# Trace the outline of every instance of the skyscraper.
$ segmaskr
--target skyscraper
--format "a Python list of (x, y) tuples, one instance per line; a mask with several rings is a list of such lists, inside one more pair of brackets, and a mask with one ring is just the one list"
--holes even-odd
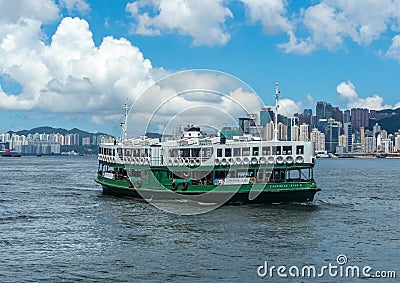
[(347, 123), (351, 122), (351, 119), (350, 110), (345, 110), (343, 113), (343, 123)]
[(352, 126), (350, 122), (346, 122), (348, 123), (344, 123), (344, 133), (347, 137), (347, 147), (346, 151), (349, 152), (353, 151), (352, 150), (352, 138), (353, 134), (352, 136)]
[(336, 121), (337, 121), (341, 123), (343, 123), (343, 112), (338, 108), (340, 107), (332, 107), (332, 118)]
[(352, 108), (351, 111), (351, 123), (354, 131), (355, 131), (359, 132), (361, 127), (368, 128), (369, 124), (369, 110), (364, 108)]
[(339, 138), (340, 127), (339, 126), (340, 124), (332, 119), (329, 119), (329, 120), (325, 128), (325, 149), (326, 149), (328, 153), (335, 153), (336, 151), (336, 146), (338, 146)]
[(309, 130), (309, 125), (307, 124), (301, 124), (300, 127), (300, 135), (299, 140), (302, 141), (309, 141), (309, 134), (308, 136)]
[[(292, 140), (298, 140), (298, 133), (296, 135), (296, 131), (293, 132), (294, 135), (292, 139), (292, 128), (299, 125), (299, 118), (297, 117), (288, 117), (287, 130), (287, 140), (291, 141)], [(298, 131), (299, 128), (297, 126), (295, 129)]]
[(273, 121), (274, 114), (271, 108), (262, 108), (260, 111), (260, 124), (263, 128), (264, 127), (271, 121)]
[(316, 116), (317, 122), (321, 119), (328, 119), (332, 118), (332, 106), (331, 104), (324, 101), (318, 101), (316, 107)]

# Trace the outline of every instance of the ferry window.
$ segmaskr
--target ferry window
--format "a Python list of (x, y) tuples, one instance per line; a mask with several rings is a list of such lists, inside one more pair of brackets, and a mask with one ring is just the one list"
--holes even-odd
[(245, 156), (249, 156), (250, 154), (250, 148), (248, 147), (244, 147), (246, 148), (242, 148), (242, 155)]
[(226, 178), (226, 177), (229, 173), (229, 171), (216, 170), (215, 173), (215, 179), (222, 179)]
[(190, 149), (182, 149), (180, 150), (181, 152), (180, 157), (190, 157)]
[(139, 149), (135, 149), (134, 152), (133, 156), (135, 157), (139, 157), (140, 156)]
[(113, 149), (112, 152), (112, 156), (115, 156), (115, 149)]
[(271, 154), (271, 150), (270, 147), (262, 147), (262, 155), (270, 155)]
[(178, 157), (178, 150), (176, 149), (170, 149), (169, 152), (169, 156), (172, 157)]
[(222, 149), (217, 149), (217, 157), (222, 157)]
[(272, 154), (275, 155), (280, 155), (281, 153), (281, 146), (272, 146)]
[(267, 183), (272, 173), (272, 171), (265, 168), (260, 168), (257, 172), (257, 182), (262, 183)]
[(212, 156), (213, 152), (213, 148), (211, 147), (206, 147), (201, 149), (201, 154), (203, 158), (206, 157), (204, 158), (208, 158)]
[(237, 177), (239, 178), (250, 177), (254, 177), (254, 171), (251, 169), (247, 170), (238, 170), (237, 173)]
[(225, 148), (225, 157), (231, 157), (232, 155), (232, 149), (230, 148)]
[(131, 169), (128, 171), (129, 177), (140, 177), (141, 175), (141, 171), (139, 170)]
[(192, 184), (197, 185), (207, 185), (212, 184), (212, 171), (192, 171), (192, 179), (191, 177)]
[(292, 153), (292, 147), (290, 146), (283, 146), (283, 154), (286, 155), (291, 155)]
[(304, 154), (304, 146), (302, 145), (300, 146), (296, 146), (296, 154)]
[(241, 148), (233, 148), (233, 156), (237, 157), (235, 156), (241, 156)]
[(285, 170), (283, 169), (277, 169), (273, 171), (273, 173), (272, 177), (274, 182), (283, 182), (285, 179)]
[(191, 151), (191, 157), (200, 157), (200, 148), (192, 148)]
[(253, 147), (252, 150), (252, 155), (254, 156), (258, 156), (259, 154), (259, 147)]
[(118, 156), (122, 157), (122, 148), (117, 148), (117, 150)]

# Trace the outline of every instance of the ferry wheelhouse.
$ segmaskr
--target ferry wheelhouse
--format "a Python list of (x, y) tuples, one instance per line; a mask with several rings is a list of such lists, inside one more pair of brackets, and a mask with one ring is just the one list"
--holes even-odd
[[(264, 141), (257, 138), (239, 136), (229, 140), (222, 137), (207, 137), (203, 135), (199, 127), (193, 126), (186, 131), (180, 140), (166, 141), (162, 142), (158, 139), (148, 138), (144, 136), (134, 139), (126, 139), (126, 127), (121, 140), (113, 140), (100, 144), (98, 157), (99, 165), (96, 182), (102, 185), (103, 193), (117, 196), (150, 199), (187, 199), (202, 202), (223, 203), (272, 203), (295, 202), (311, 202), (314, 198), (315, 193), (319, 191), (314, 180), (313, 171), (316, 160), (313, 142), (297, 141), (278, 141), (276, 126), (274, 132), (274, 141)], [(276, 109), (278, 106), (278, 88), (276, 94)], [(275, 126), (277, 118), (275, 114)]]

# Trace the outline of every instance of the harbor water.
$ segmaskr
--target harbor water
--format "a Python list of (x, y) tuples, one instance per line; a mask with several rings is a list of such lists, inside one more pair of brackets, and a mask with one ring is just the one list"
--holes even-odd
[[(97, 171), (97, 157), (71, 157), (55, 156), (25, 157), (19, 158), (0, 158), (0, 282), (183, 282), (309, 282), (366, 282), (364, 278), (345, 278), (345, 274), (328, 274), (327, 269), (324, 276), (296, 276), (287, 272), (291, 268), (292, 273), (305, 266), (315, 266), (318, 273), (324, 265), (371, 267), (371, 274), (376, 271), (396, 271), (396, 279), (374, 279), (374, 282), (397, 282), (400, 275), (400, 159), (319, 159), (313, 174), (321, 190), (312, 204), (259, 205), (225, 206), (205, 214), (190, 216), (181, 216), (164, 212), (143, 201), (116, 198), (102, 195), (101, 187), (93, 181)], [(273, 266), (286, 266), (286, 272), (281, 276), (269, 268)]]

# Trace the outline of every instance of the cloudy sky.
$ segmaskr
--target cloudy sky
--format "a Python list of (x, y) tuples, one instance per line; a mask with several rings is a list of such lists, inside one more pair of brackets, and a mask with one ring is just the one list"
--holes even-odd
[[(325, 100), (344, 109), (355, 107), (365, 107), (376, 109), (400, 107), (400, 0), (367, 0), (359, 1), (337, 0), (306, 1), (262, 0), (140, 0), (136, 1), (82, 0), (34, 0), (0, 0), (0, 131), (25, 129), (40, 126), (48, 126), (70, 128), (77, 127), (90, 131), (105, 131), (117, 135), (123, 104), (128, 100), (131, 105), (140, 97), (142, 101), (161, 101), (172, 88), (160, 88), (158, 93), (145, 93), (158, 79), (175, 72), (191, 69), (211, 69), (226, 73), (243, 81), (242, 85), (224, 92), (249, 106), (249, 112), (259, 107), (252, 90), (260, 97), (265, 105), (272, 105), (276, 82), (280, 83), (285, 114), (290, 115), (305, 108), (315, 108), (316, 101)], [(214, 104), (213, 108), (229, 107), (212, 93), (204, 92), (180, 97), (173, 105), (188, 105), (194, 101), (204, 100), (202, 106)], [(214, 77), (194, 73), (189, 81), (207, 81), (207, 87), (219, 90)], [(207, 110), (200, 107), (191, 115), (200, 120)], [(173, 107), (164, 107), (162, 111), (166, 118)]]

